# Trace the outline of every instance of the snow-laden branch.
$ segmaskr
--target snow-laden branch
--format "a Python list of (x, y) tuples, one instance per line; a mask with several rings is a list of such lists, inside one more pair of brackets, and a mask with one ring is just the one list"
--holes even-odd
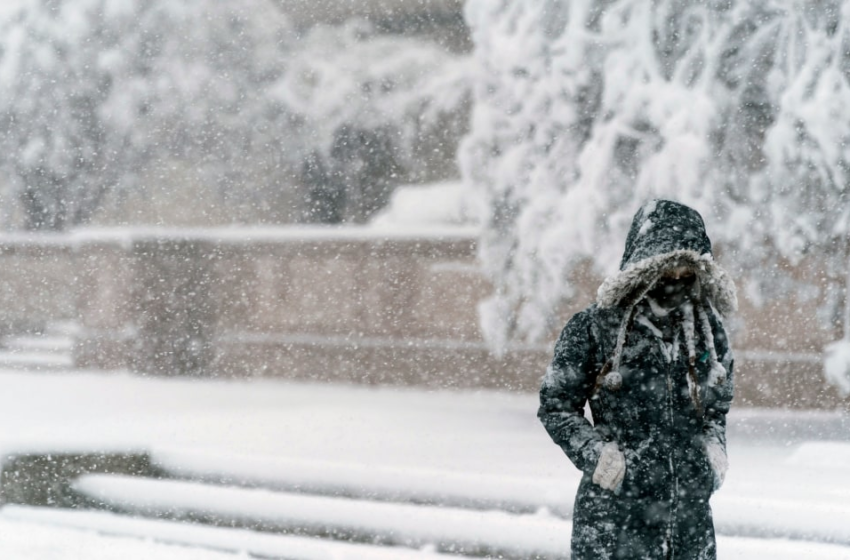
[(805, 255), (815, 255), (828, 264), (826, 273), (836, 294), (843, 287), (848, 255), (850, 153), (850, 5), (837, 1), (706, 2), (667, 0), (652, 2), (585, 0), (468, 1), (466, 8), (478, 65), (472, 133), (463, 142), (460, 158), (466, 184), (485, 200), (491, 212), (481, 246), (481, 259), (495, 286), (494, 296), (482, 307), (482, 324), (494, 350), (503, 350), (508, 340), (539, 340), (562, 322), (559, 307), (575, 295), (570, 276), (579, 262), (590, 262), (597, 273), (608, 274), (616, 268), (631, 218), (640, 205), (654, 197), (676, 199), (701, 211), (713, 240), (723, 244), (730, 268), (754, 272), (762, 285), (787, 281), (773, 273), (778, 258), (795, 264)]

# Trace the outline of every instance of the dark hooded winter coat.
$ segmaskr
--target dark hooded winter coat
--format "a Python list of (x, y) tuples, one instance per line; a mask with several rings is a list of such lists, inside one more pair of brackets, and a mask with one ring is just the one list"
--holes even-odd
[[(737, 307), (734, 284), (713, 259), (702, 218), (695, 210), (671, 201), (658, 200), (645, 204), (633, 219), (619, 273), (607, 279), (599, 289), (597, 303), (570, 319), (559, 339), (540, 391), (539, 418), (555, 442), (583, 474), (573, 511), (572, 560), (641, 559), (684, 560), (717, 558), (709, 498), (717, 481), (704, 448), (709, 441), (725, 447), (725, 420), (733, 395), (733, 361), (722, 317)], [(666, 271), (681, 267), (689, 268), (697, 277), (689, 299), (666, 317), (655, 317), (646, 296)], [(604, 442), (615, 441), (627, 460), (623, 483), (614, 491), (605, 490), (591, 481)], [(593, 424), (586, 419), (584, 409), (589, 402)]]

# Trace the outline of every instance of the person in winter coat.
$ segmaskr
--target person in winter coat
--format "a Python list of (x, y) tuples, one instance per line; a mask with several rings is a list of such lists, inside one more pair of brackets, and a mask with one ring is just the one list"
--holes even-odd
[[(737, 307), (734, 284), (714, 260), (702, 218), (694, 209), (672, 201), (656, 200), (645, 204), (634, 217), (618, 273), (606, 279), (599, 289), (596, 303), (570, 319), (556, 344), (553, 358), (542, 383), (538, 416), (554, 441), (583, 474), (573, 510), (572, 560), (641, 559), (681, 560), (717, 558), (709, 497), (723, 482), (727, 466), (725, 420), (733, 395), (733, 359), (722, 318)], [(584, 416), (585, 403), (589, 403), (593, 423)]]

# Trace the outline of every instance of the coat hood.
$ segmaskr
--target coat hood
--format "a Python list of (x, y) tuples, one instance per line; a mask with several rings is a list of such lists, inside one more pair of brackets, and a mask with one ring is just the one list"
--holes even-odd
[(619, 272), (607, 278), (600, 287), (597, 294), (597, 303), (603, 308), (634, 305), (668, 269), (685, 266), (697, 274), (704, 295), (721, 315), (725, 316), (737, 309), (737, 298), (734, 284), (726, 273), (713, 259), (710, 241), (706, 233), (703, 220), (699, 213), (685, 205), (667, 200), (652, 200), (640, 208), (634, 218), (628, 234)]

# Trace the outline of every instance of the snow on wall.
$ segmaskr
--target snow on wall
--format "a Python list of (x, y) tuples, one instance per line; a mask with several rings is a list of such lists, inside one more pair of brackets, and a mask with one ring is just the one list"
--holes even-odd
[(472, 229), (480, 224), (483, 213), (476, 198), (459, 182), (445, 182), (428, 185), (412, 185), (399, 187), (393, 192), (388, 205), (371, 220), (370, 225), (379, 230), (399, 232), (419, 227), (431, 232), (444, 230), (446, 226), (468, 225)]
[(828, 381), (839, 390), (842, 396), (850, 396), (850, 340), (839, 340), (830, 344), (825, 347), (824, 365), (824, 372)]

